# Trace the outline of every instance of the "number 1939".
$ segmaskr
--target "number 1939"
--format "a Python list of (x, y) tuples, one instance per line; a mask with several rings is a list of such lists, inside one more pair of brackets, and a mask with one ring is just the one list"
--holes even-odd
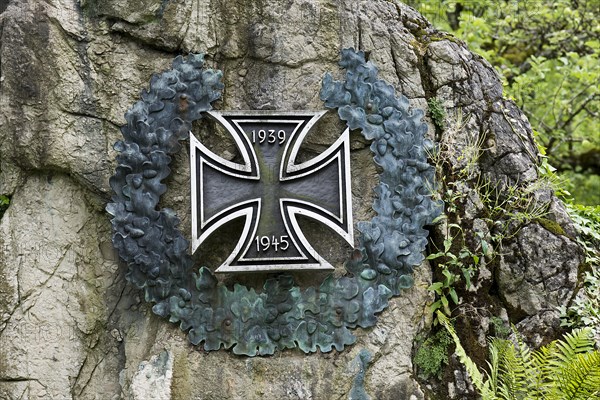
[(276, 132), (275, 130), (258, 130), (258, 133), (256, 130), (252, 130), (252, 142), (261, 144), (265, 142), (265, 141), (270, 144), (275, 144), (277, 141), (279, 145), (284, 143), (286, 139), (286, 133), (283, 129)]

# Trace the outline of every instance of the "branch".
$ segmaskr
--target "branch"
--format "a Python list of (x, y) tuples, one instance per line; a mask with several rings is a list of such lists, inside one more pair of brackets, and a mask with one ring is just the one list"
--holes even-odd
[(575, 117), (581, 112), (584, 110), (586, 110), (586, 106), (593, 100), (598, 97), (597, 93), (592, 95), (588, 96), (578, 108), (573, 112), (569, 116), (565, 121), (557, 126), (558, 129), (563, 129), (570, 124)]

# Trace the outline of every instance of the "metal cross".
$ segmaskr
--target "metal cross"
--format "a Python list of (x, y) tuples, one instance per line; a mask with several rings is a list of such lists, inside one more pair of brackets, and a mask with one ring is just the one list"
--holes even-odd
[(243, 232), (233, 252), (216, 272), (266, 271), (312, 269), (334, 269), (311, 246), (299, 227), (297, 214), (315, 219), (335, 231), (352, 246), (353, 236), (348, 128), (326, 151), (314, 158), (300, 163), (296, 161), (303, 140), (315, 123), (326, 112), (272, 112), (250, 111), (246, 112), (209, 112), (210, 116), (226, 128), (233, 138), (244, 163), (231, 162), (210, 151), (190, 133), (192, 216), (192, 253), (196, 250), (204, 240), (222, 225), (236, 218), (245, 217)]

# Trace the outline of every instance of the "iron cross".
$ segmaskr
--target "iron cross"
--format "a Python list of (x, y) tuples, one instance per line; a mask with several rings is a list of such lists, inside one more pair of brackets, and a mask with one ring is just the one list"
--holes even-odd
[(297, 219), (298, 215), (309, 217), (327, 226), (353, 246), (353, 234), (348, 129), (324, 152), (310, 160), (297, 163), (300, 146), (310, 130), (326, 112), (288, 112), (284, 113), (251, 111), (247, 112), (209, 112), (210, 116), (219, 123), (232, 135), (243, 162), (238, 163), (227, 160), (210, 151), (190, 133), (192, 216), (192, 253), (196, 250), (204, 240), (222, 225), (236, 218), (245, 218), (243, 231), (233, 252), (216, 272), (267, 271), (311, 269), (334, 269), (312, 247), (300, 228)]

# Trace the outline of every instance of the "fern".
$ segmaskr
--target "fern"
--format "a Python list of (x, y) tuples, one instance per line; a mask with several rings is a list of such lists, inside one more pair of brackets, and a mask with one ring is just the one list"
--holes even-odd
[(550, 391), (550, 387), (553, 381), (553, 374), (550, 362), (553, 352), (551, 349), (554, 345), (554, 341), (551, 345), (543, 347), (533, 353), (533, 367), (536, 372), (535, 378), (532, 382), (532, 398), (536, 399), (541, 398), (546, 398), (546, 393)]
[(565, 335), (565, 341), (556, 341), (556, 346), (557, 350), (555, 359), (551, 361), (552, 369), (556, 372), (557, 391), (562, 394), (564, 399), (580, 399), (599, 398), (598, 393), (600, 390), (600, 352), (594, 351), (593, 342), (590, 329), (581, 329)]
[(490, 370), (489, 374), (480, 372), (477, 366), (467, 355), (452, 325), (446, 316), (437, 311), (439, 321), (449, 332), (456, 346), (455, 352), (467, 371), (483, 400), (518, 400), (522, 399), (557, 400), (585, 400), (600, 399), (600, 351), (594, 349), (594, 342), (591, 328), (578, 329), (564, 335), (563, 340), (556, 340), (534, 352), (524, 343), (519, 334), (515, 331), (516, 343), (503, 339), (495, 338), (490, 340), (489, 345), (490, 360), (488, 366)]
[(600, 352), (592, 352), (584, 354), (577, 354), (565, 371), (561, 380), (563, 384), (562, 392), (564, 393), (566, 399), (583, 399), (600, 398)]
[(490, 360), (487, 364), (490, 371), (489, 378), (490, 388), (493, 393), (495, 399), (498, 394), (499, 380), (499, 376), (498, 372), (499, 370), (500, 354), (499, 346), (495, 346), (490, 343), (489, 348)]
[(485, 382), (482, 374), (475, 363), (466, 353), (460, 342), (460, 341), (452, 325), (447, 317), (439, 310), (435, 312), (437, 313), (438, 320), (447, 330), (451, 336), (456, 346), (455, 352), (462, 364), (464, 365), (467, 372), (471, 378), (473, 384), (485, 400), (486, 399), (496, 399), (494, 392), (490, 389), (490, 382), (489, 377)]
[(499, 387), (498, 389), (502, 399), (510, 400), (519, 398), (519, 393), (521, 393), (523, 388), (522, 387), (525, 383), (524, 368), (522, 360), (519, 356), (511, 342), (507, 340), (495, 339), (489, 344), (493, 347), (498, 347), (498, 349), (500, 356), (498, 368), (499, 368)]
[(522, 399), (529, 393), (535, 378), (538, 374), (534, 366), (533, 358), (529, 349), (515, 330), (516, 341), (516, 345), (509, 340), (495, 339), (491, 342), (491, 347), (498, 346), (502, 349), (499, 354), (501, 354), (499, 368), (500, 368), (499, 391), (504, 399)]

